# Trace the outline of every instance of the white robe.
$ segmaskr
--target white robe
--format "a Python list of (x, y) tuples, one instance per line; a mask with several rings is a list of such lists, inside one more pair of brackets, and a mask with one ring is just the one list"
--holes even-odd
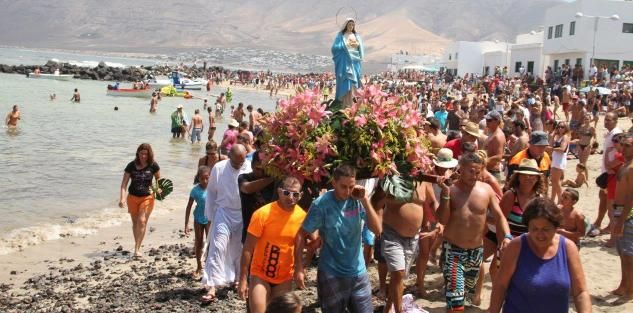
[(224, 160), (217, 163), (212, 169), (207, 189), (207, 196), (205, 206), (205, 214), (212, 226), (208, 239), (207, 254), (203, 274), (202, 283), (208, 287), (223, 286), (233, 283), (238, 276), (239, 262), (242, 248), (241, 241), (243, 221), (242, 217), (238, 183), (237, 179), (240, 174), (251, 172), (250, 162), (245, 162), (241, 168), (237, 170), (232, 167), (229, 160)]

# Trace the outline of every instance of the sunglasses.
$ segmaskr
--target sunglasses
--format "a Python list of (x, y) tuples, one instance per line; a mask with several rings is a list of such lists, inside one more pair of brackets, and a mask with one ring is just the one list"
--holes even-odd
[(297, 199), (300, 198), (302, 193), (300, 192), (293, 192), (285, 189), (281, 189), (284, 196), (292, 196), (292, 197)]

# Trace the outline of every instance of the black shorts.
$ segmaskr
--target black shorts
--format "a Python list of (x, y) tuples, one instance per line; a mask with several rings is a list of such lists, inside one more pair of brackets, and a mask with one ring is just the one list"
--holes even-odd
[(382, 253), (382, 236), (376, 236), (374, 243), (374, 259), (379, 263), (386, 264), (386, 261)]
[(171, 128), (171, 132), (174, 134), (178, 134), (182, 132), (182, 128), (178, 127), (174, 128)]

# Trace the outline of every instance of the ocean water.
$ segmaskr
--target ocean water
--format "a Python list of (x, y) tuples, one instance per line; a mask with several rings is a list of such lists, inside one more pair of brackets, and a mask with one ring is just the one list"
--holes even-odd
[(146, 59), (142, 58), (128, 58), (108, 56), (97, 56), (89, 54), (84, 54), (68, 52), (31, 49), (14, 48), (0, 47), (0, 64), (17, 65), (43, 65), (49, 60), (53, 60), (57, 62), (64, 62), (79, 66), (92, 67), (96, 67), (101, 60), (109, 66), (118, 67), (148, 65), (153, 65), (159, 63), (157, 60)]
[[(19, 105), (22, 116), (17, 133), (11, 132), (4, 128), (0, 129), (0, 217), (0, 254), (7, 254), (26, 246), (66, 236), (89, 235), (109, 226), (116, 225), (128, 219), (127, 210), (118, 208), (119, 189), (124, 169), (128, 162), (132, 161), (139, 144), (146, 142), (152, 145), (162, 176), (172, 179), (175, 187), (172, 195), (165, 201), (157, 204), (153, 214), (159, 214), (167, 209), (184, 209), (186, 198), (191, 188), (198, 158), (203, 156), (205, 139), (202, 145), (193, 145), (188, 141), (171, 139), (170, 116), (178, 104), (183, 104), (189, 118), (199, 107), (205, 120), (207, 115), (202, 109), (202, 101), (163, 97), (156, 114), (149, 114), (149, 99), (105, 96), (108, 82), (73, 80), (68, 82), (39, 79), (28, 79), (21, 75), (0, 74), (0, 85), (4, 87), (0, 95), (0, 112), (4, 118), (14, 104)], [(262, 92), (234, 91), (233, 103), (242, 102), (271, 111), (275, 101)], [(226, 121), (218, 121), (215, 139), (219, 141), (226, 126)], [(80, 90), (82, 102), (77, 104), (70, 101), (74, 87)], [(204, 91), (193, 91), (194, 95), (208, 98), (211, 104), (215, 100)], [(57, 93), (57, 100), (49, 101), (49, 93)], [(218, 94), (222, 91), (215, 88), (209, 94)], [(120, 110), (114, 111), (116, 105)]]

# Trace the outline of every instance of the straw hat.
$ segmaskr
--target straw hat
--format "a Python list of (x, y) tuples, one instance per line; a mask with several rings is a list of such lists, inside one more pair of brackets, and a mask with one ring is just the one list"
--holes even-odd
[(541, 172), (535, 159), (523, 159), (520, 163), (518, 167), (514, 172), (515, 173), (530, 175), (541, 175)]
[(237, 120), (233, 119), (232, 118), (228, 124), (229, 126), (238, 127), (239, 127), (239, 122), (238, 124)]
[(468, 121), (464, 126), (463, 126), (461, 130), (473, 136), (478, 137), (480, 136), (480, 130), (478, 125), (473, 122)]
[(181, 104), (177, 106), (177, 109), (182, 109), (183, 107), (183, 105)]
[(436, 159), (433, 160), (433, 163), (437, 166), (443, 168), (453, 168), (457, 166), (458, 162), (458, 160), (454, 159), (453, 156), (453, 152), (451, 149), (445, 148), (441, 148), (438, 152), (436, 156)]

